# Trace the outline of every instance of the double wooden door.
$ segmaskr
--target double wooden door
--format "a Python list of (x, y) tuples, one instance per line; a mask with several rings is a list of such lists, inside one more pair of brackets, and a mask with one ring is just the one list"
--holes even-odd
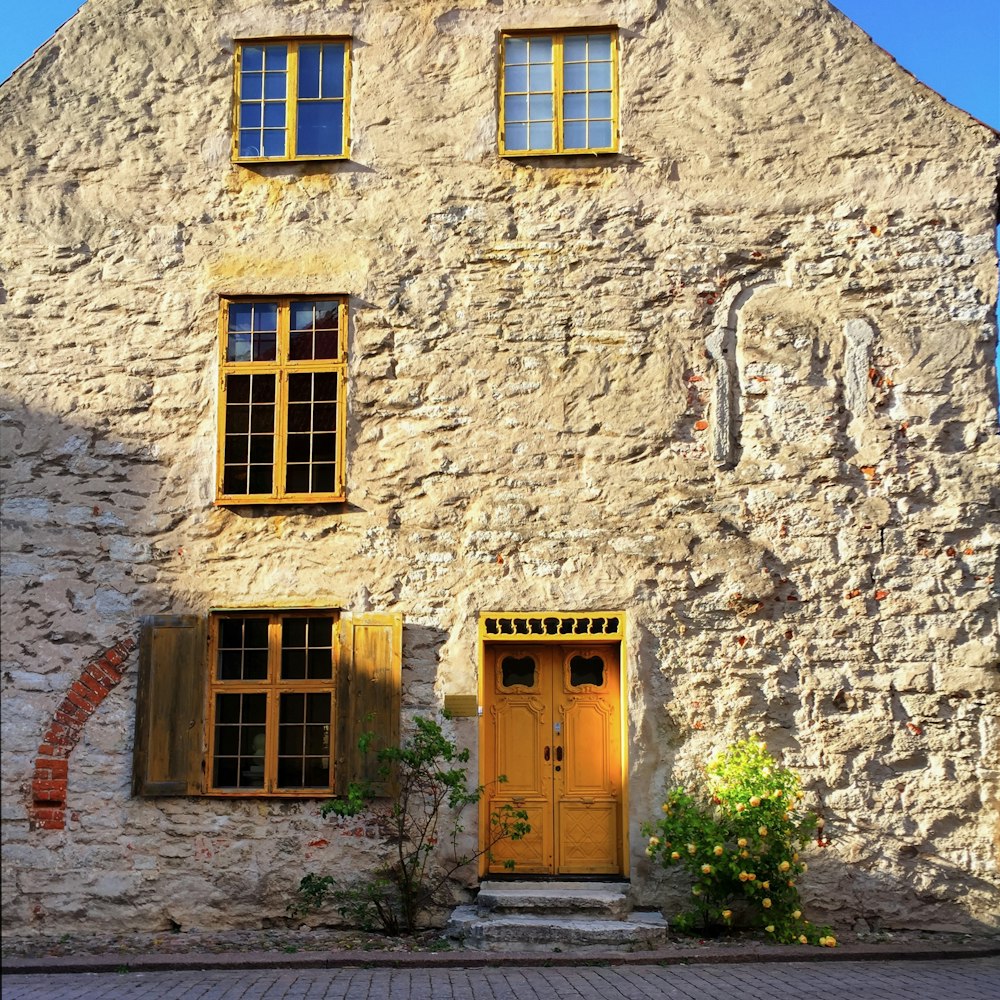
[(619, 644), (502, 644), (486, 646), (484, 689), (484, 775), (487, 782), (485, 820), (506, 805), (527, 811), (531, 832), (520, 841), (503, 840), (493, 848), (487, 871), (520, 874), (619, 874), (622, 869), (622, 803), (620, 677)]

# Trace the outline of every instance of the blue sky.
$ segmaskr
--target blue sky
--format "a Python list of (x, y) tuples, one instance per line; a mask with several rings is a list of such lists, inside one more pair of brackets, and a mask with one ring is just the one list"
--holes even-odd
[[(1000, 129), (1000, 3), (996, 0), (833, 0), (833, 4), (854, 20), (909, 71), (951, 101), (996, 128)], [(0, 0), (0, 81), (4, 79), (81, 6), (80, 0)]]

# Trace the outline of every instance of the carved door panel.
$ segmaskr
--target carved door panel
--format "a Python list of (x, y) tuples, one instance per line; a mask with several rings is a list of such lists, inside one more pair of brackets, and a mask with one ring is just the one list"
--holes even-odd
[(488, 871), (521, 874), (618, 873), (621, 869), (621, 765), (618, 646), (585, 647), (542, 644), (508, 645), (488, 647), (486, 659), (485, 742), (488, 818), (507, 806), (526, 811), (532, 831), (520, 841), (501, 840), (492, 851)]

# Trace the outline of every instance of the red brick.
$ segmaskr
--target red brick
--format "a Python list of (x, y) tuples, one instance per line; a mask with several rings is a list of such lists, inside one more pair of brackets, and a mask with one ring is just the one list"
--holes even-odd
[(85, 672), (96, 679), (107, 687), (109, 691), (115, 687), (120, 681), (122, 675), (113, 676), (98, 663), (94, 662), (85, 667)]
[(63, 820), (65, 812), (63, 808), (53, 807), (39, 807), (34, 810), (35, 817), (39, 820)]
[(83, 721), (87, 718), (81, 714), (76, 707), (71, 704), (69, 706), (74, 713), (73, 715), (68, 714), (61, 705), (55, 712), (55, 719), (67, 728), (67, 734), (65, 738), (72, 741), (74, 746), (78, 739), (79, 730)]
[(108, 692), (108, 687), (86, 671), (81, 675), (80, 682), (86, 689), (88, 693), (87, 697), (97, 705), (105, 698)]
[(85, 694), (86, 689), (78, 682), (75, 682), (73, 686), (67, 694), (67, 699), (77, 706), (82, 713), (88, 717), (96, 710), (96, 706)]
[(54, 759), (40, 756), (36, 761), (35, 767), (37, 772), (43, 769), (50, 771), (56, 777), (66, 777), (68, 773), (68, 761), (64, 759)]
[(122, 663), (123, 657), (117, 646), (111, 648), (104, 653), (101, 659), (110, 664), (116, 667)]
[(106, 656), (102, 656), (97, 663), (106, 673), (116, 681), (120, 681), (123, 675), (123, 671), (119, 669), (117, 665), (108, 660)]
[(63, 750), (58, 746), (47, 742), (39, 745), (38, 750), (38, 756), (48, 758), (57, 758), (62, 759)]

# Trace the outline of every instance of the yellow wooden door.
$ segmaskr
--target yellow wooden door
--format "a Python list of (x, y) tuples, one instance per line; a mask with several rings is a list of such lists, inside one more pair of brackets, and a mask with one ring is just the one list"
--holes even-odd
[(621, 769), (619, 663), (617, 645), (578, 646), (535, 643), (487, 646), (484, 717), (487, 820), (507, 805), (527, 812), (532, 832), (519, 841), (503, 840), (492, 849), (488, 871), (521, 874), (618, 874), (621, 870)]

